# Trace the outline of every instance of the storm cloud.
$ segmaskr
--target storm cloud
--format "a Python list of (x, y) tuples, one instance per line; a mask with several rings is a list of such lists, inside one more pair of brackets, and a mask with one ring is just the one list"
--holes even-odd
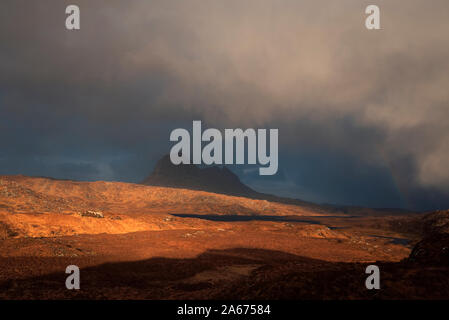
[[(0, 5), (0, 174), (48, 175), (65, 178), (138, 181), (143, 179), (157, 159), (169, 150), (169, 131), (180, 126), (189, 128), (193, 120), (201, 120), (212, 128), (279, 128), (280, 149), (279, 162), (280, 174), (270, 178), (260, 178), (247, 168), (234, 167), (244, 181), (259, 190), (322, 202), (382, 207), (397, 206), (422, 210), (449, 207), (449, 123), (449, 40), (449, 3), (445, 0), (374, 1), (218, 0), (47, 1), (3, 0)], [(365, 6), (376, 3), (381, 9), (381, 30), (371, 31), (364, 27)], [(65, 30), (65, 6), (75, 3), (81, 8), (81, 31)]]

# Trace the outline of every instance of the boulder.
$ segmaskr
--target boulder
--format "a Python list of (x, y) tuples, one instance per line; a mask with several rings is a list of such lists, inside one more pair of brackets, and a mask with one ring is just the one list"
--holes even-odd
[(427, 237), (422, 240), (416, 244), (411, 253), (408, 259), (409, 261), (421, 264), (432, 265), (440, 265), (449, 266), (449, 234), (445, 233), (439, 233)]
[(81, 214), (82, 217), (87, 217), (100, 218), (104, 218), (104, 216), (102, 212), (96, 211), (88, 210), (82, 213)]

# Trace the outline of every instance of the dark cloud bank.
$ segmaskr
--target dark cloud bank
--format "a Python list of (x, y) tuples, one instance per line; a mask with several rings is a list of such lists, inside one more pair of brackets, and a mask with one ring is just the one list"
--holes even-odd
[(201, 120), (210, 127), (225, 128), (245, 127), (279, 128), (280, 150), (278, 175), (261, 178), (252, 167), (233, 167), (243, 180), (258, 190), (319, 202), (386, 207), (403, 207), (421, 210), (449, 207), (449, 170), (447, 164), (449, 153), (449, 41), (449, 4), (446, 0), (422, 1), (375, 1), (381, 8), (382, 30), (372, 32), (364, 28), (364, 9), (370, 2), (355, 0), (333, 1), (254, 0), (186, 1), (75, 1), (81, 7), (81, 31), (71, 32), (64, 29), (65, 7), (74, 1), (46, 1), (3, 0), (0, 4), (0, 174), (25, 174), (89, 180), (99, 179), (133, 181), (141, 181), (160, 156), (169, 151), (169, 132), (176, 127), (191, 127), (192, 120)]

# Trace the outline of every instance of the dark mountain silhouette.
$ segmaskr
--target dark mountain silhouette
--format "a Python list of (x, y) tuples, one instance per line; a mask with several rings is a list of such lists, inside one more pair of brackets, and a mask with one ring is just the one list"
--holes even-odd
[(237, 196), (252, 197), (258, 195), (258, 193), (242, 183), (238, 177), (226, 167), (217, 167), (217, 166), (201, 168), (193, 164), (189, 164), (173, 165), (168, 154), (158, 161), (151, 175), (143, 181), (143, 184), (148, 185), (190, 189), (193, 190), (198, 190)]
[(296, 199), (285, 198), (258, 192), (252, 189), (241, 182), (238, 176), (227, 168), (214, 166), (201, 168), (193, 164), (187, 164), (175, 165), (171, 163), (170, 156), (166, 155), (158, 161), (151, 175), (142, 182), (142, 184), (156, 186), (179, 188), (204, 191), (248, 198), (278, 202), (288, 204), (312, 207), (315, 209), (321, 209), (321, 206), (311, 203)]

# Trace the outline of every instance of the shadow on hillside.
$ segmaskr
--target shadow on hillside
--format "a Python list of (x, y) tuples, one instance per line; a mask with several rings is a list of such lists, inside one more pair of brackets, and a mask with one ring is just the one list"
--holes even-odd
[(16, 280), (7, 280), (0, 283), (0, 298), (5, 299), (430, 299), (449, 299), (448, 267), (424, 267), (403, 262), (399, 263), (376, 263), (381, 269), (381, 290), (367, 290), (365, 286), (365, 272), (366, 264), (356, 263), (333, 263), (299, 256), (279, 251), (259, 249), (236, 248), (225, 250), (208, 250), (192, 259), (176, 259), (157, 257), (141, 261), (109, 263), (81, 269), (81, 290), (68, 291), (65, 287), (65, 280), (68, 275), (63, 272)]

